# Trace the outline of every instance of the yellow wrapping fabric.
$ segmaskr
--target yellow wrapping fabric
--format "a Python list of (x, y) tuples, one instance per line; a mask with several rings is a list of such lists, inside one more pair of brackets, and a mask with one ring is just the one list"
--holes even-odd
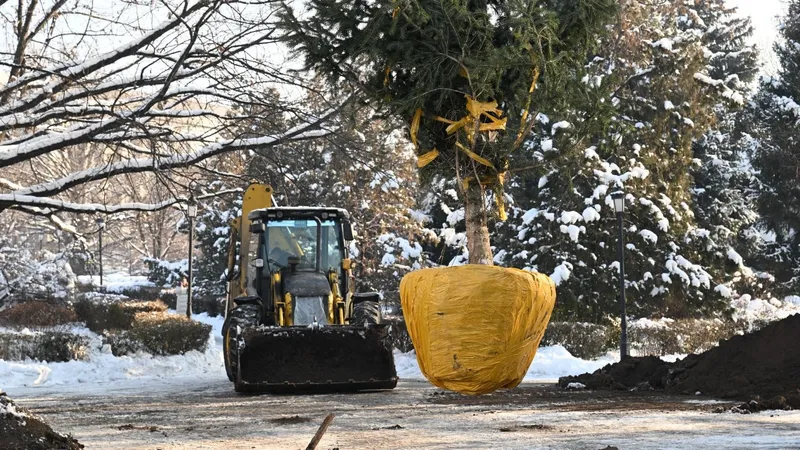
[(418, 157), (417, 166), (421, 168), (427, 165), (434, 160), (439, 156), (439, 152), (436, 148)]
[(408, 330), (413, 342), (421, 371), (430, 382), (441, 388), (466, 394), (478, 395), (516, 386), (521, 382), (533, 360), (550, 318), (556, 298), (555, 285), (548, 276), (523, 270), (482, 265), (467, 265), (451, 267), (424, 269), (409, 273), (402, 280), (400, 286), (401, 301)]

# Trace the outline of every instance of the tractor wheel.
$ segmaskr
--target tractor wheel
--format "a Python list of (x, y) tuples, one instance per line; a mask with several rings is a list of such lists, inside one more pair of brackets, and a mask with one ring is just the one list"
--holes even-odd
[(237, 327), (243, 330), (249, 327), (258, 326), (260, 321), (260, 309), (258, 305), (252, 304), (244, 304), (236, 307), (229, 311), (223, 327), (223, 349), (225, 368), (229, 381), (234, 382), (236, 378), (236, 364), (237, 358), (235, 345), (238, 340)]
[(378, 302), (372, 301), (362, 301), (353, 305), (353, 312), (350, 320), (350, 324), (356, 326), (364, 326), (365, 322), (369, 325), (375, 325), (380, 324), (382, 320), (381, 315), (380, 306)]

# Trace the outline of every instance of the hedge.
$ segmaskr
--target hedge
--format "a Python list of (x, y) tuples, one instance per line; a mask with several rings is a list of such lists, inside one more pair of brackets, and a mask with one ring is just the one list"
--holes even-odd
[(111, 302), (98, 302), (86, 299), (79, 300), (74, 307), (79, 320), (85, 323), (87, 328), (96, 333), (100, 334), (107, 330), (127, 330), (132, 328), (135, 320), (136, 314), (144, 312), (146, 313), (155, 312), (165, 313), (168, 308), (166, 304), (160, 301), (129, 301), (126, 296), (119, 300)]
[(51, 362), (64, 362), (72, 360), (82, 360), (87, 358), (89, 346), (89, 337), (58, 331), (47, 331), (42, 333), (28, 334), (0, 332), (0, 359), (11, 361), (19, 361), (27, 359)]
[(212, 326), (190, 320), (184, 316), (171, 314), (149, 313), (137, 313), (131, 328), (115, 332), (107, 336), (105, 342), (110, 344), (112, 352), (115, 356), (131, 354), (141, 351), (155, 355), (177, 355), (192, 351), (202, 352), (206, 350)]
[(78, 318), (74, 310), (71, 306), (62, 305), (41, 301), (33, 301), (14, 305), (4, 310), (0, 311), (0, 326), (15, 328), (30, 328), (34, 329), (54, 326), (77, 322)]

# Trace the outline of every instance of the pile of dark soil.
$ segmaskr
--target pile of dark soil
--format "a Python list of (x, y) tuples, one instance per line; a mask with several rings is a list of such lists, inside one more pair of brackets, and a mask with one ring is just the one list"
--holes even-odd
[(56, 432), (40, 418), (33, 415), (24, 408), (18, 406), (4, 393), (0, 392), (0, 435), (2, 439), (0, 445), (3, 449), (14, 450), (73, 450), (84, 449), (83, 445), (73, 438)]
[(590, 374), (559, 378), (559, 386), (565, 388), (572, 382), (582, 383), (589, 389), (664, 389), (676, 393), (694, 394), (749, 401), (754, 400), (765, 409), (770, 408), (781, 409), (787, 406), (800, 409), (800, 324), (800, 314), (773, 323), (751, 334), (735, 336), (722, 342), (716, 347), (698, 355), (693, 354), (671, 364), (655, 357), (629, 358), (622, 362), (608, 365)]

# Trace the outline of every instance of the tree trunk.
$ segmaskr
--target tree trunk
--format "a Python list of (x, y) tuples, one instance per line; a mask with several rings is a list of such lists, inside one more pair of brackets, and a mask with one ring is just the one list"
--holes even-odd
[(467, 245), (469, 253), (469, 264), (476, 264), (493, 265), (493, 256), (491, 248), (487, 220), (487, 213), (485, 205), (485, 191), (483, 186), (473, 181), (469, 185), (465, 191), (465, 214)]

